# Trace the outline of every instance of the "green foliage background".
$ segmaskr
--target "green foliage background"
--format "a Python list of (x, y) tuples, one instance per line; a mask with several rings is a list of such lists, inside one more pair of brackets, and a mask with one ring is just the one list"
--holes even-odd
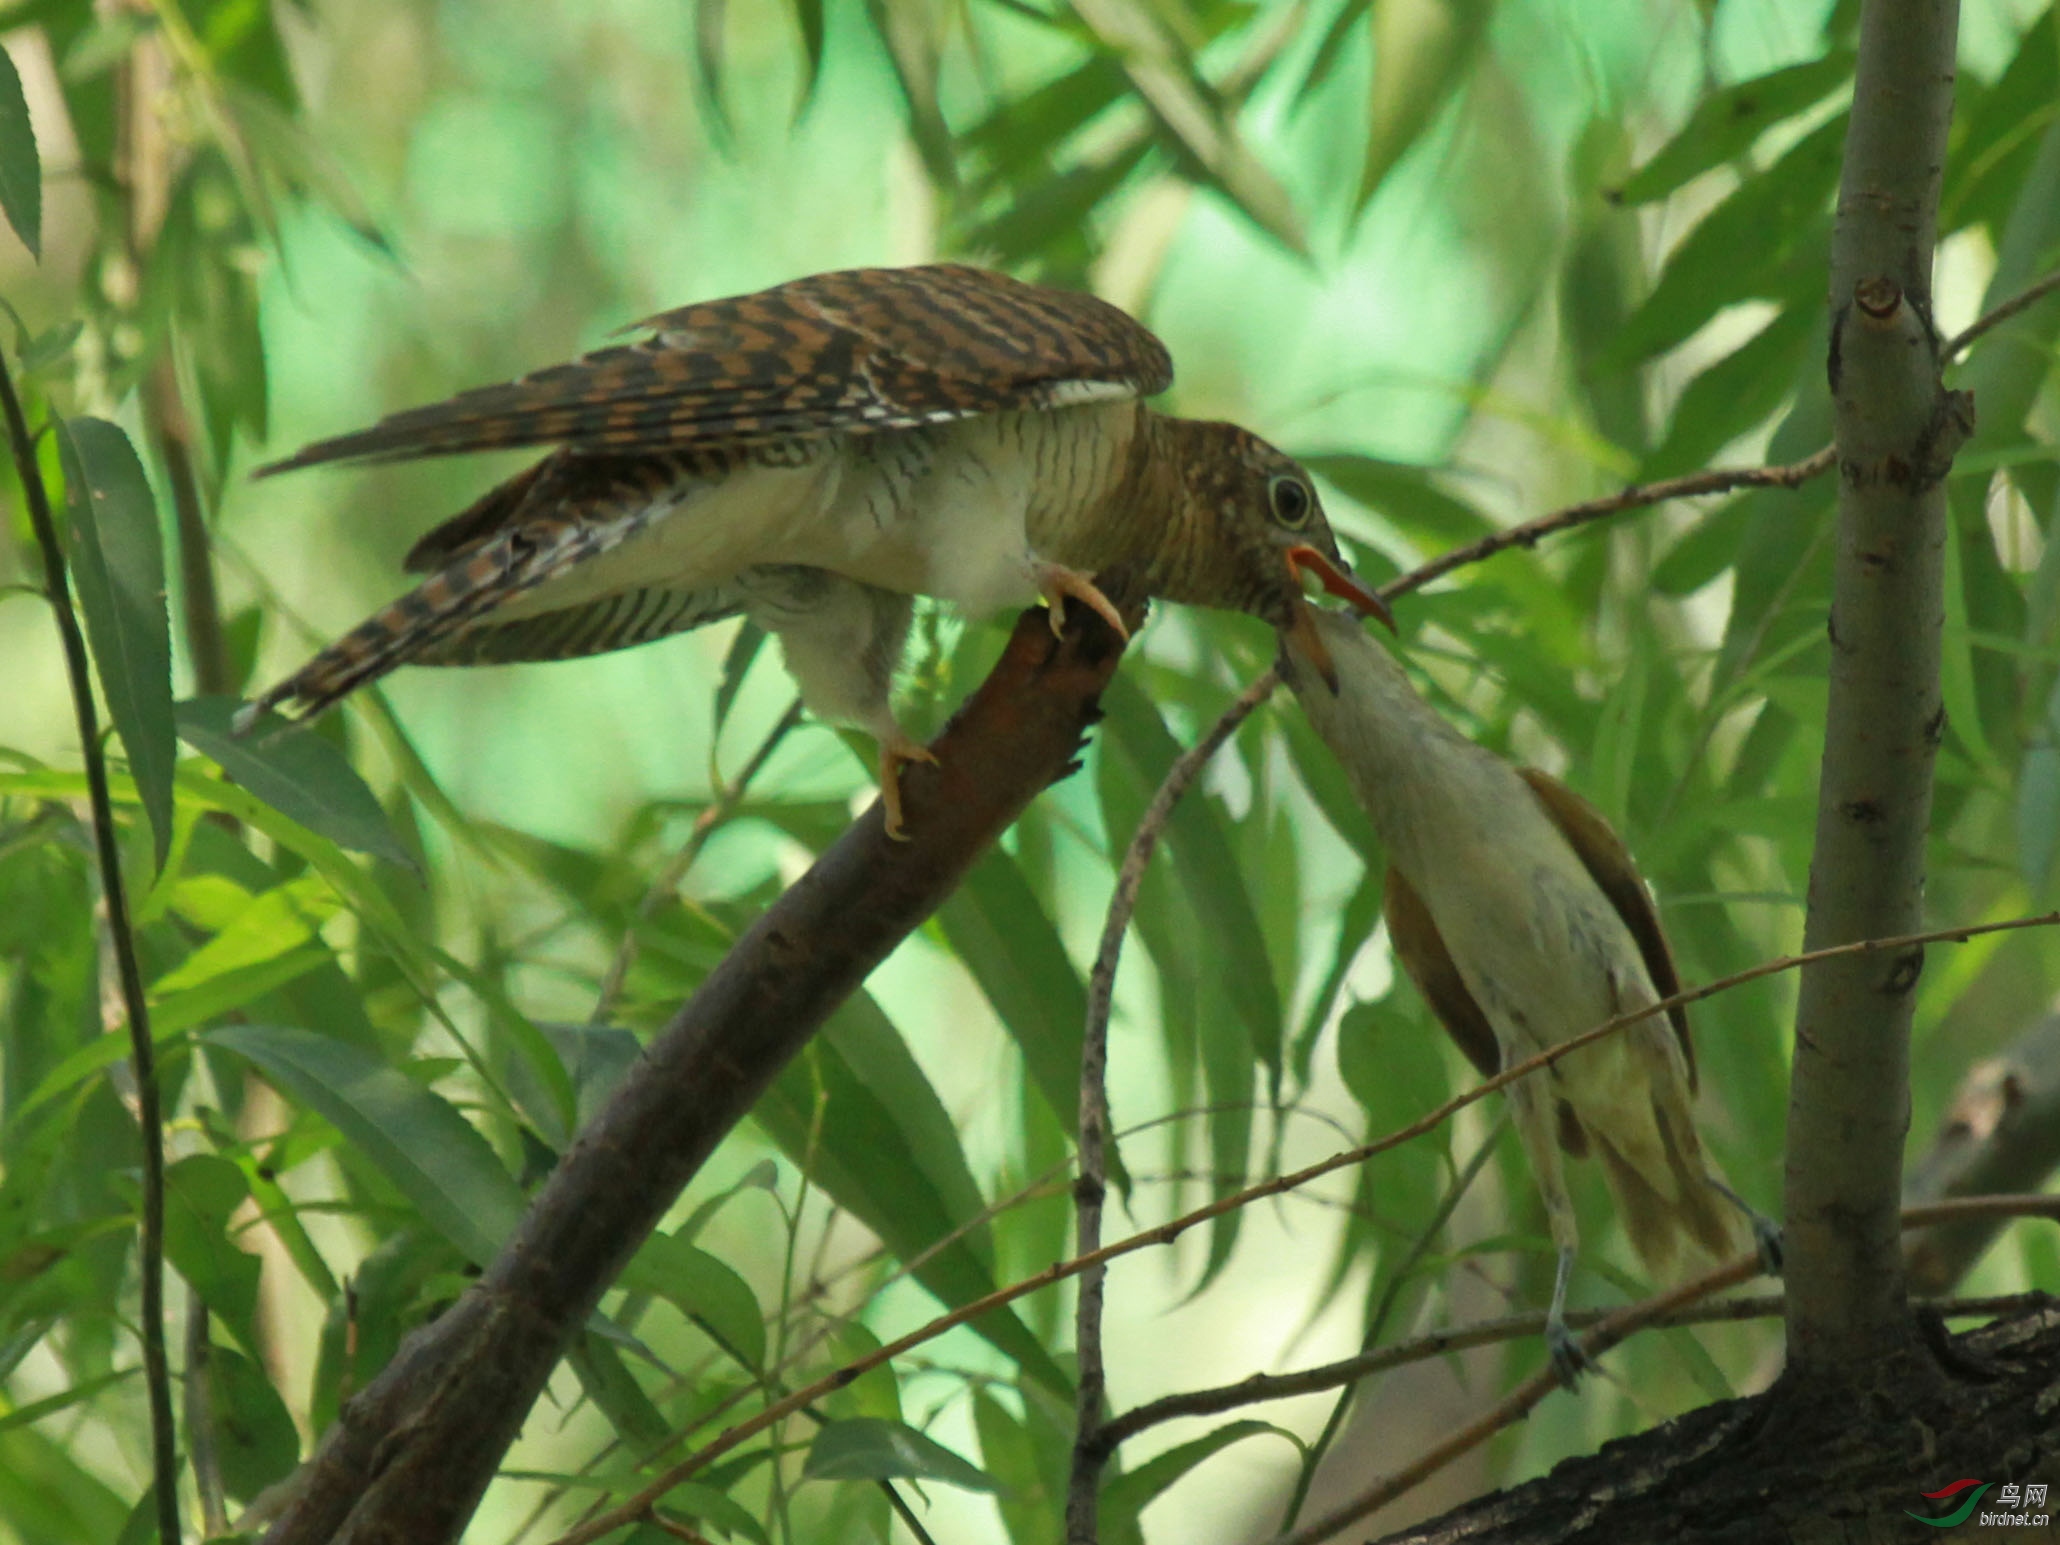
[[(786, 677), (726, 628), (576, 665), (397, 676), (283, 757), (225, 740), (226, 704), (196, 697), (196, 647), (161, 438), (138, 393), (169, 371), (215, 545), (228, 690), (259, 687), (392, 594), (411, 539), (517, 463), (479, 459), (249, 481), (260, 461), (398, 407), (555, 361), (656, 309), (842, 265), (962, 256), (1105, 293), (1148, 319), (1175, 351), (1178, 412), (1238, 419), (1308, 459), (1363, 571), (1378, 578), (1553, 505), (1708, 465), (1801, 459), (1824, 443), (1824, 251), (1852, 64), (1853, 6), (1770, 0), (1554, 5), (1541, 0), (842, 0), (727, 6), (716, 0), (160, 0), (132, 11), (28, 0), (0, 8), (25, 97), (0, 103), (0, 205), (41, 250), (0, 253), (34, 411), (66, 415), (73, 554), (122, 767), (117, 795), (167, 1094), (175, 1368), (207, 1347), (220, 1475), (233, 1504), (276, 1482), (406, 1332), (451, 1299), (636, 1046), (871, 792), (863, 746), (790, 719)], [(1120, 850), (1165, 766), (1268, 660), (1263, 628), (1166, 608), (1126, 662), (1083, 772), (1043, 798), (926, 931), (883, 967), (689, 1193), (536, 1412), (473, 1536), (538, 1538), (642, 1473), (634, 1457), (1062, 1255), (1083, 977)], [(1433, 698), (1483, 742), (1561, 773), (1618, 823), (1654, 884), (1688, 981), (1732, 972), (1798, 943), (1821, 731), (1831, 483), (1638, 512), (1458, 573), (1401, 607), (1402, 651)], [(1146, 888), (1120, 984), (1112, 1077), (1137, 1225), (1412, 1118), (1470, 1081), (1375, 935), (1380, 856), (1336, 769), (1285, 698), (1258, 714), (1183, 807)], [(0, 592), (0, 1538), (108, 1539), (143, 1527), (148, 1455), (134, 1328), (138, 1140), (61, 663), (12, 473)], [(1117, 1404), (1351, 1351), (1380, 1305), (1383, 1337), (1542, 1302), (1550, 1261), (1527, 1176), (1488, 1110), (1337, 1183), (1120, 1265), (1112, 1281), (1111, 1381)], [(2060, 832), (2052, 365), (2057, 306), (1979, 343), (1956, 379), (1977, 392), (1980, 433), (1957, 463), (1931, 911), (1943, 925), (2048, 905)], [(963, 1330), (825, 1403), (829, 1437), (798, 1421), (673, 1502), (721, 1538), (889, 1538), (878, 1474), (919, 1474), (938, 1539), (1049, 1541), (1069, 1442), (1070, 1300), (1051, 1293), (984, 1338)], [(1968, 0), (1938, 293), (1947, 333), (2060, 261), (2060, 21), (2028, 0)], [(1112, 1539), (1264, 1535), (1327, 1398), (1175, 1426), (1128, 1449), (1108, 1509)], [(1650, 1337), (1614, 1357), (1625, 1378), (1556, 1402), (1435, 1497), (1511, 1478), (1765, 1375), (1771, 1331)], [(2052, 941), (2020, 932), (1933, 954), (1919, 1009), (1912, 1136), (1927, 1141), (1956, 1078), (2052, 1000)], [(1709, 1140), (1747, 1197), (1778, 1207), (1791, 981), (1773, 978), (1696, 1011)], [(1526, 1341), (1382, 1393), (1336, 1484), (1392, 1466), (1542, 1355)], [(999, 648), (989, 620), (928, 616), (905, 690), (915, 723), (939, 724)], [(1592, 1174), (1579, 1194), (1597, 1303), (1638, 1287)], [(2020, 1230), (1978, 1272), (1982, 1287), (2060, 1283), (2050, 1241)], [(1414, 1253), (1462, 1163), (1485, 1141), (1500, 1146), (1449, 1224)], [(907, 1422), (951, 1451), (912, 1458), (858, 1418)], [(604, 1018), (596, 994), (627, 937), (635, 957)], [(995, 1203), (1007, 1204), (907, 1274), (902, 1265)], [(681, 883), (646, 892), (698, 825)]]

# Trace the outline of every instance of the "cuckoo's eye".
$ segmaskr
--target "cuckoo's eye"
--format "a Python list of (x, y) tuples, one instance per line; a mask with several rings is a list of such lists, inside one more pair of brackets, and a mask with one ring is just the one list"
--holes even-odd
[(1269, 496), (1272, 515), (1277, 524), (1289, 530), (1299, 530), (1308, 523), (1315, 507), (1314, 494), (1300, 477), (1284, 474), (1273, 477), (1269, 484)]

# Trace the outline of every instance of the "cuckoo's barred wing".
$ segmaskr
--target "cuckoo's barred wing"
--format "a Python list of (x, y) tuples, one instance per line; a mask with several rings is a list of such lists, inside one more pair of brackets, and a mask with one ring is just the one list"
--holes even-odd
[(304, 717), (313, 718), (359, 687), (405, 664), (420, 660), (507, 601), (620, 544), (642, 528), (639, 518), (628, 517), (605, 523), (572, 523), (553, 528), (526, 526), (508, 529), (432, 576), (318, 653), (295, 673), (240, 710), (232, 727), (238, 735), (247, 732), (264, 711), (285, 705), (296, 706)]
[(684, 589), (650, 588), (617, 592), (592, 601), (502, 623), (479, 622), (423, 649), (410, 663), (425, 665), (462, 666), (567, 660), (629, 648), (732, 617), (744, 611), (750, 603), (741, 589), (732, 583)]
[(791, 439), (903, 429), (988, 413), (1153, 395), (1171, 384), (1171, 359), (1157, 337), (1118, 308), (1086, 294), (1048, 289), (961, 264), (843, 271), (813, 276), (752, 294), (692, 305), (646, 319), (651, 336), (517, 379), (390, 416), (369, 429), (312, 444), (262, 473), (345, 459), (393, 459), (552, 443), (582, 455), (675, 451), (712, 440), (735, 448)]

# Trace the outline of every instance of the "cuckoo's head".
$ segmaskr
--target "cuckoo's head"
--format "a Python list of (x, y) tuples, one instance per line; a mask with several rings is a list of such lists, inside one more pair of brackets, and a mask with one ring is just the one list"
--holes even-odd
[(1192, 440), (1183, 459), (1189, 492), (1208, 553), (1197, 555), (1196, 589), (1218, 592), (1175, 598), (1238, 608), (1270, 622), (1334, 686), (1335, 675), (1328, 652), (1312, 624), (1304, 577), (1393, 628), (1392, 616), (1382, 598), (1354, 577), (1341, 555), (1309, 473), (1294, 460), (1248, 431), (1229, 424), (1192, 422), (1184, 427)]

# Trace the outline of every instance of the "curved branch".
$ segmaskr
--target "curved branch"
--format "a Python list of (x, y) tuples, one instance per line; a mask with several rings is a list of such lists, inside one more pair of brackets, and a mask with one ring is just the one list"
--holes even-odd
[[(1107, 1036), (1115, 976), (1125, 935), (1149, 861), (1173, 810), (1207, 762), (1280, 682), (1279, 669), (1271, 666), (1239, 695), (1197, 743), (1176, 760), (1155, 792), (1124, 854), (1089, 983), (1082, 1049), (1079, 1112), (1076, 1254), (1090, 1257), (1101, 1245), (1101, 1212), (1106, 1190), (1106, 1142), (1109, 1118), (1106, 1084)], [(1099, 1434), (1105, 1383), (1101, 1340), (1104, 1270), (1096, 1265), (1082, 1272), (1076, 1307), (1076, 1351), (1079, 1367), (1075, 1443), (1065, 1511), (1068, 1545), (1092, 1545), (1097, 1536), (1099, 1481), (1108, 1451)]]

